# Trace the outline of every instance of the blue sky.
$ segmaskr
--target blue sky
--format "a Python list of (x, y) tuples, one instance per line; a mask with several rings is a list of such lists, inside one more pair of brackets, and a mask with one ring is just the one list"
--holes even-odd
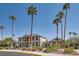
[[(14, 30), (15, 38), (17, 38), (26, 34), (30, 34), (30, 28), (31, 24), (30, 26), (31, 20), (31, 16), (28, 16), (27, 12), (26, 14), (26, 8), (28, 8), (28, 6), (32, 5), (30, 4), (25, 3), (27, 4), (19, 4), (21, 3), (17, 4), (19, 3), (14, 4), (10, 4), (6, 3), (8, 4), (0, 4), (0, 24), (1, 24), (5, 27), (4, 32), (4, 37), (7, 37), (11, 35), (10, 31), (11, 33), (11, 22), (8, 17), (12, 15), (15, 15), (17, 18), (16, 22), (15, 20)], [(34, 34), (38, 34), (43, 36), (47, 38), (49, 40), (50, 40), (56, 37), (56, 28), (55, 24), (52, 24), (52, 22), (55, 18), (56, 14), (62, 9), (63, 4), (52, 4), (54, 3), (50, 4), (44, 3), (46, 4), (32, 4), (37, 7), (38, 13), (37, 11), (37, 15), (34, 16), (34, 25), (33, 32)], [(79, 22), (79, 4), (71, 4), (71, 9), (69, 10), (68, 11), (67, 25), (66, 38), (68, 38), (69, 34), (68, 36), (68, 32), (72, 31), (70, 32), (75, 32), (79, 33), (79, 26), (78, 28)], [(59, 29), (59, 38), (60, 36), (60, 27)], [(0, 39), (1, 37), (1, 31), (0, 33)]]

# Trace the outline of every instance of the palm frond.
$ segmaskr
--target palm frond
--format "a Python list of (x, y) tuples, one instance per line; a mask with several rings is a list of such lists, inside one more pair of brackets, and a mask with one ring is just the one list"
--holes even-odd
[(65, 10), (66, 9), (70, 9), (70, 3), (65, 3), (62, 9)]
[(29, 8), (28, 6), (28, 11), (27, 9), (28, 15), (37, 15), (37, 13), (36, 6), (35, 8), (32, 4)]
[(9, 16), (9, 19), (14, 20), (16, 20), (16, 16)]
[(3, 25), (0, 25), (0, 28), (1, 30), (5, 28), (4, 27)]

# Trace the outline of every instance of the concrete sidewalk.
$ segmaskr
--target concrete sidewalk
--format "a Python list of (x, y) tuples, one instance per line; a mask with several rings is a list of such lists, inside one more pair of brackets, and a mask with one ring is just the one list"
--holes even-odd
[(66, 56), (68, 55), (61, 54), (49, 53), (45, 53), (37, 51), (28, 51), (16, 50), (0, 50), (1, 51), (5, 51), (12, 52), (16, 52), (27, 53), (40, 55), (45, 56)]

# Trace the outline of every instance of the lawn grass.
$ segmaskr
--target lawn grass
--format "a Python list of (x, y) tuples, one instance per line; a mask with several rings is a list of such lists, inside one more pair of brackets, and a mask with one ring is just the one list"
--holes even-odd
[[(33, 54), (34, 53), (14, 52), (20, 54), (21, 53), (21, 54), (27, 54), (31, 56), (42, 56), (43, 55)], [(11, 51), (0, 51), (0, 52), (11, 52)], [(13, 52), (13, 51), (12, 52)], [(26, 55), (27, 56), (27, 55)]]
[(34, 56), (41, 56), (43, 55), (32, 54)]
[[(30, 53), (24, 53), (26, 54), (31, 54), (33, 56), (43, 56), (41, 55)], [(19, 53), (23, 53), (24, 52), (17, 52)]]

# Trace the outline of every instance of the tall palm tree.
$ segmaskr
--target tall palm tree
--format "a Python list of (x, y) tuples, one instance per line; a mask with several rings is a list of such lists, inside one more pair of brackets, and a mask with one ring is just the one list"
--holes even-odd
[(61, 28), (61, 39), (63, 39), (63, 29), (62, 18), (64, 17), (64, 13), (65, 12), (61, 11), (56, 15), (60, 20)]
[(62, 41), (61, 46), (63, 49), (63, 27), (62, 20), (64, 16), (64, 12), (62, 11), (60, 11), (56, 16), (59, 18), (61, 26), (61, 37)]
[(63, 11), (59, 11), (59, 13), (55, 16), (59, 18), (61, 26), (61, 38), (62, 40), (61, 47), (63, 47), (63, 27), (62, 20), (64, 16), (64, 12)]
[(60, 20), (58, 19), (60, 18), (56, 18), (53, 22), (55, 25), (56, 23), (57, 31), (57, 37), (56, 37), (58, 40), (58, 29), (59, 29), (58, 25)]
[[(35, 8), (32, 4), (31, 6), (29, 6), (27, 11), (29, 16), (30, 14), (31, 16), (31, 29), (30, 38), (31, 36), (30, 40), (32, 41), (32, 36), (33, 28), (34, 19), (34, 15), (37, 15), (37, 11), (36, 6)], [(31, 48), (32, 46), (32, 42), (31, 43)]]
[[(14, 23), (15, 19), (16, 21), (16, 16), (9, 16), (9, 18), (12, 22), (12, 26), (11, 33), (11, 37), (13, 40), (14, 33), (13, 35)], [(13, 44), (11, 46), (13, 49)]]
[(66, 33), (66, 29), (67, 17), (67, 13), (69, 8), (70, 10), (70, 3), (65, 3), (63, 7), (63, 10), (65, 10), (65, 18), (64, 29), (64, 48), (65, 46), (65, 40)]
[(0, 25), (0, 28), (2, 36), (2, 41), (3, 39), (3, 32), (4, 26)]

